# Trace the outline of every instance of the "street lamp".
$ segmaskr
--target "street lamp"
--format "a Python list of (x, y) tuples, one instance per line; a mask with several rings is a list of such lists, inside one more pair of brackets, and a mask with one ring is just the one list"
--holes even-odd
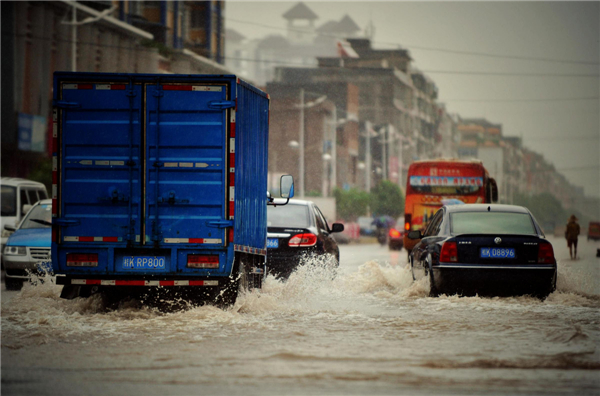
[(331, 174), (330, 170), (332, 155), (328, 153), (324, 153), (322, 156), (323, 164), (323, 174), (322, 181), (323, 179), (322, 188), (322, 195), (326, 197), (330, 195), (331, 185)]
[(305, 193), (305, 183), (304, 172), (305, 168), (304, 159), (305, 144), (304, 139), (305, 135), (304, 114), (304, 110), (318, 105), (325, 101), (327, 98), (326, 94), (316, 99), (305, 104), (304, 99), (305, 92), (304, 88), (300, 88), (300, 103), (297, 107), (300, 109), (299, 132), (299, 140), (298, 144), (299, 150), (299, 165), (300, 173), (298, 178), (299, 192), (299, 197), (304, 199)]

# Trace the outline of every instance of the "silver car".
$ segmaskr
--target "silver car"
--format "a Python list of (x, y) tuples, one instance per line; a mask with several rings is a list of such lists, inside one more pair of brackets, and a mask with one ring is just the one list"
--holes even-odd
[(51, 252), (52, 199), (46, 199), (36, 203), (26, 215), (17, 228), (10, 225), (5, 225), (6, 230), (15, 232), (9, 237), (4, 249), (2, 259), (5, 270), (5, 285), (7, 290), (20, 290), (24, 281), (29, 279), (30, 273), (38, 271), (42, 268), (50, 269)]

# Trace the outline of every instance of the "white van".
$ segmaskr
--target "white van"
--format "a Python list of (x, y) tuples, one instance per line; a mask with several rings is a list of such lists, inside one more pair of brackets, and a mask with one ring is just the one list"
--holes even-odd
[(0, 179), (1, 195), (1, 219), (0, 223), (1, 231), (1, 248), (0, 252), (4, 250), (8, 237), (12, 232), (4, 229), (5, 225), (10, 225), (16, 227), (31, 208), (36, 203), (40, 200), (48, 198), (46, 187), (41, 183), (20, 178), (3, 177)]

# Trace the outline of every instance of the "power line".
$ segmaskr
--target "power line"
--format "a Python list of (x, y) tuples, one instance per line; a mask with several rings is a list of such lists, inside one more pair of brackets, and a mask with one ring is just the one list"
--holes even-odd
[[(427, 70), (420, 70), (420, 72), (432, 74), (445, 74), (464, 75), (471, 76), (475, 75), (500, 76), (533, 77), (584, 77), (599, 78), (600, 74), (576, 74), (554, 73), (530, 73), (490, 72), (468, 71), (459, 71)], [(301, 66), (305, 68), (313, 67), (309, 65), (303, 63), (297, 62), (273, 60), (246, 58), (234, 57), (224, 57), (224, 59), (262, 63), (269, 63), (294, 66)], [(379, 70), (386, 70), (381, 68), (355, 68), (339, 66), (321, 65), (319, 69), (333, 69), (358, 70), (366, 70), (370, 69)]]
[(449, 99), (439, 100), (442, 102), (490, 102), (499, 103), (526, 102), (550, 102), (573, 101), (596, 100), (600, 99), (600, 97), (583, 97), (579, 98), (551, 98), (545, 99), (541, 98), (533, 99)]
[(524, 137), (523, 140), (530, 141), (563, 141), (567, 140), (571, 141), (590, 140), (596, 140), (600, 139), (600, 136), (573, 136), (571, 137), (551, 137), (547, 138), (539, 137), (530, 138)]
[[(455, 50), (440, 48), (419, 46), (415, 45), (405, 44), (403, 46), (419, 50), (451, 53), (464, 55), (511, 59), (520, 60), (527, 60), (548, 62), (576, 64), (595, 65), (600, 64), (600, 62), (592, 61), (557, 59), (538, 57), (532, 57), (512, 55), (495, 54), (489, 53), (471, 51)], [(292, 31), (307, 34), (319, 35), (325, 37), (340, 39), (343, 39), (339, 36), (319, 33), (311, 33), (301, 29), (283, 28), (271, 25), (267, 25), (255, 22), (245, 21), (229, 18), (224, 18), (229, 21), (277, 30)], [(391, 45), (401, 47), (401, 45), (397, 43), (373, 41), (372, 44)]]
[(479, 75), (512, 76), (541, 77), (591, 77), (596, 78), (600, 77), (600, 74), (572, 74), (550, 73), (518, 73), (496, 72), (488, 72), (466, 71), (450, 71), (428, 70), (423, 70), (423, 72), (431, 74), (444, 74), (467, 75)]
[[(523, 77), (586, 77), (599, 78), (600, 74), (572, 74), (550, 73), (516, 73), (494, 72), (460, 71), (421, 70), (421, 72), (433, 74), (447, 74), (473, 76), (476, 75)], [(149, 52), (155, 50), (141, 47), (136, 43), (132, 43), (130, 46), (103, 44), (97, 42), (77, 41), (77, 45), (88, 45), (100, 48), (111, 48), (131, 50), (134, 49), (141, 52)], [(284, 65), (289, 65), (307, 67), (313, 67), (304, 63), (296, 62), (259, 59), (232, 57), (228, 57), (222, 56), (223, 59), (264, 63), (272, 63)], [(2, 32), (3, 35), (8, 34), (18, 37), (52, 42), (59, 42), (73, 44), (72, 40), (12, 33), (6, 32)], [(345, 68), (341, 66), (321, 66), (320, 69), (333, 69), (358, 70), (359, 68), (354, 69), (350, 68)], [(384, 70), (386, 69), (375, 68), (375, 70)], [(368, 68), (360, 68), (360, 70), (365, 70)]]
[(589, 170), (600, 170), (600, 165), (594, 165), (590, 166), (586, 166), (578, 167), (567, 168), (555, 169), (557, 171), (570, 171)]

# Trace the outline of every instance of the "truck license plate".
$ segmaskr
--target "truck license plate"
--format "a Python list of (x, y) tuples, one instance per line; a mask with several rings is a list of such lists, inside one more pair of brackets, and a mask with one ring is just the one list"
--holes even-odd
[(268, 238), (267, 241), (267, 248), (278, 248), (279, 239), (277, 238)]
[(480, 248), (480, 258), (515, 258), (515, 248)]
[(166, 267), (166, 261), (164, 257), (146, 256), (139, 256), (135, 257), (123, 257), (122, 267), (123, 269), (146, 270), (164, 270)]

